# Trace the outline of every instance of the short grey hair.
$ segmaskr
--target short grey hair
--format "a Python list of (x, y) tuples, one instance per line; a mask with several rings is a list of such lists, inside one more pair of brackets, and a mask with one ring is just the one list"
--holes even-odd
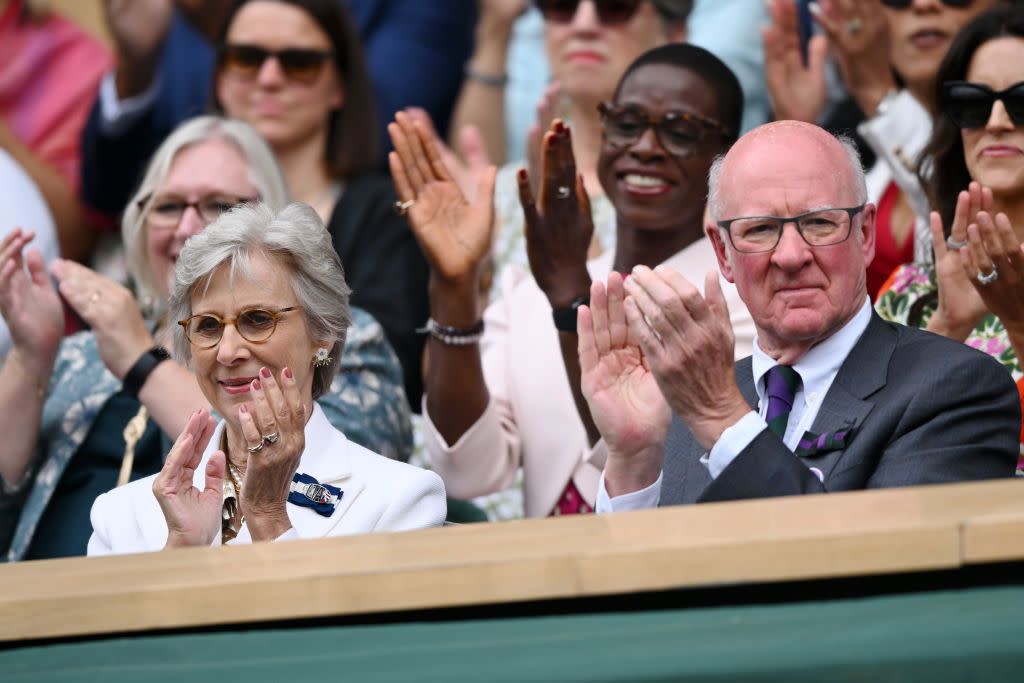
[[(865, 172), (857, 147), (850, 137), (843, 135), (837, 135), (836, 139), (840, 142), (847, 156), (854, 185), (853, 189), (857, 197), (857, 204), (865, 204), (868, 200)], [(720, 186), (721, 176), (726, 154), (720, 154), (713, 161), (709, 171), (707, 204), (713, 221), (721, 220)]]
[(245, 159), (249, 169), (249, 179), (258, 190), (261, 200), (276, 209), (282, 208), (289, 200), (287, 185), (271, 149), (256, 130), (244, 122), (213, 115), (194, 117), (179, 125), (162, 143), (151, 158), (139, 187), (125, 209), (122, 220), (122, 233), (128, 270), (136, 285), (140, 301), (160, 309), (163, 304), (160, 284), (154, 281), (147, 246), (147, 219), (156, 193), (164, 183), (176, 156), (186, 147), (211, 140), (223, 140), (235, 146)]
[[(345, 280), (340, 260), (333, 246), (331, 237), (316, 212), (306, 204), (294, 203), (277, 212), (268, 204), (263, 202), (239, 206), (224, 214), (201, 232), (189, 238), (179, 255), (169, 305), (171, 320), (176, 322), (192, 316), (192, 296), (199, 291), (205, 292), (218, 268), (226, 264), (230, 266), (230, 279), (239, 274), (250, 278), (252, 255), (261, 254), (273, 261), (284, 263), (291, 272), (293, 292), (302, 306), (307, 329), (312, 339), (335, 340), (330, 352), (332, 360), (327, 366), (314, 368), (313, 399), (317, 398), (328, 390), (339, 367), (346, 334), (351, 322), (349, 303), (350, 289)], [(191, 362), (191, 347), (181, 325), (174, 324), (174, 355), (185, 364)]]

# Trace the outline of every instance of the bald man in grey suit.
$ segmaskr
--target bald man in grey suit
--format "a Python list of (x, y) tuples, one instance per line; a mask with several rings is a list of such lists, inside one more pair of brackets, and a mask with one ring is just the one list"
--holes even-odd
[(866, 291), (866, 267), (875, 253), (875, 207), (866, 201), (863, 171), (853, 147), (813, 125), (787, 121), (764, 125), (743, 137), (712, 169), (709, 207), (714, 220), (706, 226), (725, 278), (735, 283), (758, 327), (754, 354), (732, 366), (733, 336), (716, 277), (706, 276), (703, 294), (677, 271), (638, 267), (625, 282), (617, 273), (592, 288), (590, 307), (580, 307), (579, 322), (583, 392), (609, 452), (597, 500), (599, 512), (675, 504), (959, 481), (1013, 476), (1017, 458), (1021, 420), (1019, 397), (1007, 371), (992, 358), (947, 338), (881, 321), (873, 312)]

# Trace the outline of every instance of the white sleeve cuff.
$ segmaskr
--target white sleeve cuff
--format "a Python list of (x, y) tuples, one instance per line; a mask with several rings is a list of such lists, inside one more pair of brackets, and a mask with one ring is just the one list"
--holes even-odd
[(767, 422), (754, 411), (750, 411), (734, 424), (725, 430), (712, 448), (707, 459), (707, 465), (710, 475), (714, 479), (747, 447), (760, 432), (767, 428)]
[(122, 131), (152, 108), (156, 101), (161, 81), (159, 73), (149, 88), (137, 95), (121, 100), (118, 96), (116, 86), (116, 73), (113, 69), (104, 74), (100, 84), (99, 94), (101, 130), (104, 134), (115, 135)]
[(656, 508), (660, 500), (660, 494), (662, 483), (662, 475), (660, 472), (656, 481), (646, 488), (633, 492), (612, 498), (608, 495), (605, 485), (604, 473), (602, 472), (599, 482), (597, 499), (595, 509), (598, 514)]

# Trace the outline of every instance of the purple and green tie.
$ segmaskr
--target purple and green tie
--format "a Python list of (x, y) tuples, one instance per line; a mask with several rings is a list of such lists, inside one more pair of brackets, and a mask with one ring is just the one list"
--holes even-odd
[(796, 391), (801, 381), (799, 374), (791, 366), (776, 365), (767, 372), (765, 381), (766, 393), (768, 401), (766, 419), (769, 429), (781, 439), (784, 438)]

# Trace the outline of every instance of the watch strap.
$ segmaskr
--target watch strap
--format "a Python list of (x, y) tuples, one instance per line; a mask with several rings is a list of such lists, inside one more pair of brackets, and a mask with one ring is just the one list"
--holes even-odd
[(575, 333), (577, 330), (577, 316), (578, 308), (582, 305), (589, 305), (589, 295), (578, 298), (571, 302), (569, 306), (565, 308), (557, 308), (552, 310), (552, 314), (555, 327), (560, 331)]
[(139, 392), (154, 369), (162, 362), (171, 358), (170, 354), (163, 346), (155, 346), (142, 354), (131, 367), (126, 374), (122, 383), (122, 393), (136, 399)]

